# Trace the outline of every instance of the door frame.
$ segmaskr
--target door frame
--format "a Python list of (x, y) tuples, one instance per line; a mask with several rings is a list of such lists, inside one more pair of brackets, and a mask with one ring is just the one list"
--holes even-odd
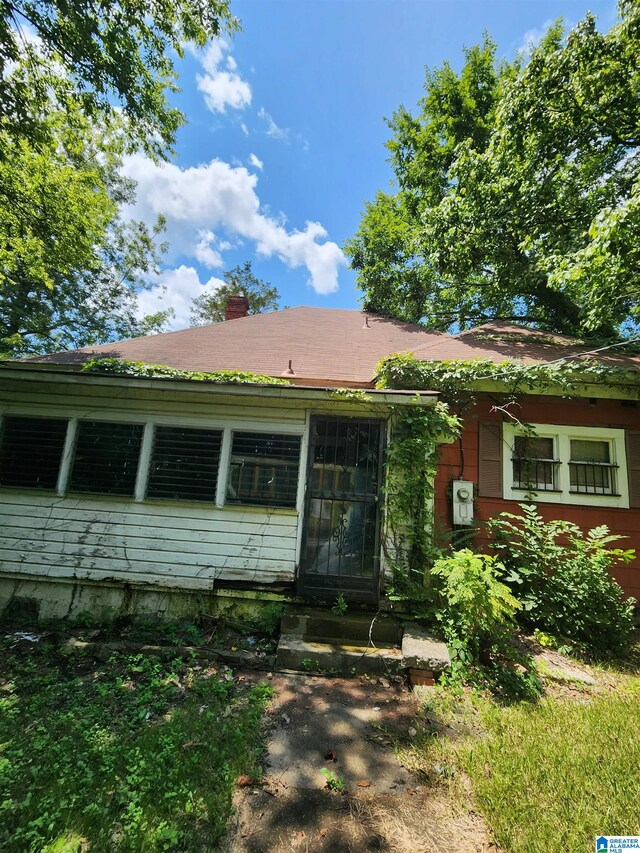
[[(302, 527), (301, 544), (296, 586), (298, 597), (332, 600), (342, 593), (346, 600), (356, 603), (378, 604), (381, 593), (383, 580), (382, 563), (382, 535), (384, 495), (383, 495), (387, 430), (387, 419), (383, 417), (370, 417), (355, 415), (342, 416), (333, 414), (311, 413), (309, 423), (306, 467), (305, 472), (303, 509), (301, 517)], [(308, 522), (311, 497), (310, 483), (314, 460), (317, 435), (316, 424), (324, 420), (364, 422), (373, 422), (379, 425), (377, 472), (377, 492), (375, 500), (375, 527), (373, 553), (373, 574), (371, 580), (363, 590), (363, 578), (355, 576), (331, 576), (334, 585), (311, 587), (305, 574), (305, 559), (308, 531)]]

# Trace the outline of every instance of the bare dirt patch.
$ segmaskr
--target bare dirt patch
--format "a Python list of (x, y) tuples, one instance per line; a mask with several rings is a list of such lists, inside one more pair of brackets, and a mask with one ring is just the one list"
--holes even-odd
[[(436, 848), (469, 853), (493, 849), (484, 823), (473, 808), (471, 795), (454, 800), (445, 788), (430, 786), (422, 775), (416, 775), (398, 761), (394, 744), (412, 741), (418, 700), (402, 683), (384, 679), (329, 679), (280, 675), (271, 679), (276, 695), (269, 708), (267, 722), (269, 729), (264, 778), (257, 784), (239, 786), (235, 800), (236, 814), (225, 849), (229, 853), (283, 853), (287, 851), (310, 851), (328, 853), (371, 850), (419, 853)], [(331, 779), (333, 790), (326, 788)]]

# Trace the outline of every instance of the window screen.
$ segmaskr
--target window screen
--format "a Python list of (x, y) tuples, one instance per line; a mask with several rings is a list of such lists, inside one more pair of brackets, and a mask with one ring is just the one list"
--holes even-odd
[(222, 432), (218, 430), (171, 427), (159, 427), (155, 428), (147, 491), (147, 497), (202, 501), (215, 501)]
[(68, 422), (66, 419), (7, 416), (3, 420), (0, 453), (0, 485), (7, 486), (49, 489), (55, 489), (66, 436)]
[(254, 504), (287, 507), (295, 507), (297, 490), (300, 448), (300, 437), (274, 434), (243, 432), (235, 432), (233, 436), (232, 451), (227, 489), (227, 503)]
[(143, 429), (142, 425), (97, 421), (81, 421), (78, 425), (78, 432), (69, 487), (70, 491), (94, 493), (133, 496), (134, 492)]

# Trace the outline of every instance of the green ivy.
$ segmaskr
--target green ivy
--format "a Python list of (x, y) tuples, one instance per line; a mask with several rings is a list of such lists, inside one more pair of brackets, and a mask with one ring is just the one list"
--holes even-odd
[(331, 391), (330, 395), (332, 399), (349, 402), (364, 403), (371, 403), (373, 398), (362, 389), (346, 388), (337, 388)]
[(221, 383), (279, 385), (290, 385), (289, 380), (285, 379), (236, 370), (223, 370), (212, 372), (203, 372), (177, 369), (164, 365), (156, 365), (115, 358), (94, 358), (83, 365), (82, 370), (86, 372), (111, 374), (138, 377), (146, 377), (216, 382)]
[(525, 393), (543, 394), (548, 391), (561, 389), (564, 397), (583, 396), (590, 387), (600, 385), (640, 397), (640, 370), (612, 366), (595, 359), (586, 359), (579, 361), (564, 361), (542, 364), (530, 364), (512, 361), (494, 362), (488, 359), (437, 361), (424, 361), (417, 359), (410, 353), (399, 353), (383, 358), (377, 366), (377, 387), (383, 388), (439, 391), (442, 399), (456, 406), (473, 405), (476, 393), (489, 383), (498, 391), (514, 398)]
[(428, 571), (438, 553), (433, 540), (434, 521), (433, 514), (434, 487), (439, 457), (439, 443), (453, 441), (460, 434), (460, 420), (451, 414), (446, 404), (438, 402), (433, 406), (425, 407), (416, 405), (392, 408), (393, 438), (387, 450), (386, 493), (386, 557), (394, 573), (394, 587), (399, 597), (412, 599), (419, 598), (429, 579)]

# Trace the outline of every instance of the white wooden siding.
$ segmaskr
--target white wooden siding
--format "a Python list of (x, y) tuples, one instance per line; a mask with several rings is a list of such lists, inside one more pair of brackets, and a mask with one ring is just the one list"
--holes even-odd
[(0, 564), (4, 570), (51, 577), (110, 578), (190, 588), (212, 588), (217, 580), (238, 580), (262, 583), (292, 580), (294, 576), (298, 512), (250, 508), (198, 508), (191, 504), (181, 506), (69, 497), (63, 498), (5, 490), (0, 495)]
[[(142, 483), (138, 483), (138, 499), (97, 496), (59, 495), (32, 490), (0, 489), (0, 571), (40, 577), (128, 581), (197, 590), (213, 589), (219, 580), (266, 583), (294, 581), (303, 490), (300, 486), (298, 508), (289, 510), (260, 507), (223, 506), (193, 502), (140, 500)], [(293, 433), (304, 437), (309, 403), (240, 398), (218, 395), (162, 393), (153, 389), (143, 394), (129, 389), (77, 386), (59, 387), (54, 383), (5, 383), (0, 390), (0, 412), (198, 426), (225, 427)], [(300, 479), (304, 477), (306, 458), (300, 457)]]

